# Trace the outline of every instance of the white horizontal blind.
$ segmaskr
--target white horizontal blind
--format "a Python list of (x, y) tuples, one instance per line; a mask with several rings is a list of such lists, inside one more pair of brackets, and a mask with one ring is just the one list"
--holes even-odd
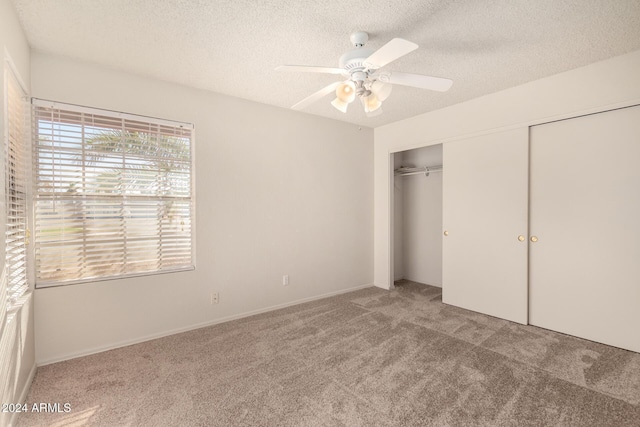
[(6, 95), (7, 99), (6, 112), (7, 141), (5, 145), (5, 170), (6, 214), (5, 246), (6, 290), (7, 306), (9, 310), (17, 306), (19, 298), (28, 290), (27, 279), (26, 252), (27, 232), (27, 141), (28, 105), (26, 101), (26, 95), (9, 67), (6, 73), (7, 77)]
[(113, 112), (34, 100), (35, 222), (34, 226), (35, 242), (36, 286), (43, 286), (193, 268), (192, 243), (192, 126)]

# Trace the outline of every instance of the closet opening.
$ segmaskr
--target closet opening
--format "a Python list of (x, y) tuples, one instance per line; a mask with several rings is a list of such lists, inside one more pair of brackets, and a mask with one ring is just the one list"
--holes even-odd
[(392, 235), (392, 251), (391, 268), (393, 281), (406, 280), (428, 285), (442, 287), (442, 238), (443, 202), (443, 144), (429, 146), (393, 153), (392, 206), (393, 225), (391, 229)]

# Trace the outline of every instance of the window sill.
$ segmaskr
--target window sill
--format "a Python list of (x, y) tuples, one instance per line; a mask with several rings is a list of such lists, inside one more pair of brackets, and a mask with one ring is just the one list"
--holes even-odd
[(72, 285), (92, 283), (103, 281), (122, 280), (140, 277), (152, 276), (173, 273), (191, 271), (195, 270), (195, 265), (163, 271), (155, 271), (139, 273), (133, 273), (125, 275), (102, 277), (92, 277), (80, 279), (64, 281), (46, 282), (47, 281), (40, 282), (36, 282), (35, 288), (40, 289)]

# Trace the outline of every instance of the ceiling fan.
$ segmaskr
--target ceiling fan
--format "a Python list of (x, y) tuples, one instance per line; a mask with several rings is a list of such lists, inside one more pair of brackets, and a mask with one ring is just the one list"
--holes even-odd
[(382, 67), (418, 48), (418, 44), (399, 38), (394, 38), (376, 51), (365, 47), (368, 37), (368, 33), (361, 31), (350, 34), (350, 39), (355, 47), (341, 56), (339, 60), (339, 68), (315, 66), (291, 65), (281, 65), (275, 70), (321, 73), (340, 75), (348, 79), (335, 82), (323, 88), (292, 106), (292, 109), (300, 110), (306, 107), (332, 92), (336, 91), (336, 98), (330, 103), (340, 111), (346, 113), (348, 105), (355, 100), (356, 96), (361, 100), (364, 110), (369, 116), (378, 115), (381, 111), (382, 102), (387, 99), (391, 92), (393, 83), (401, 85), (443, 92), (448, 90), (454, 82), (449, 79), (408, 73), (380, 71)]

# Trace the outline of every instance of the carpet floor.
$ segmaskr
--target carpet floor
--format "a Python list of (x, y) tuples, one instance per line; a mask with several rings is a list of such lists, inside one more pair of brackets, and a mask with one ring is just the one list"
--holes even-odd
[(440, 288), (400, 280), (393, 291), (370, 288), (38, 368), (26, 402), (30, 405), (39, 402), (70, 404), (70, 412), (27, 412), (18, 417), (18, 426), (384, 426), (640, 426), (640, 354), (533, 327), (521, 325), (443, 304)]

